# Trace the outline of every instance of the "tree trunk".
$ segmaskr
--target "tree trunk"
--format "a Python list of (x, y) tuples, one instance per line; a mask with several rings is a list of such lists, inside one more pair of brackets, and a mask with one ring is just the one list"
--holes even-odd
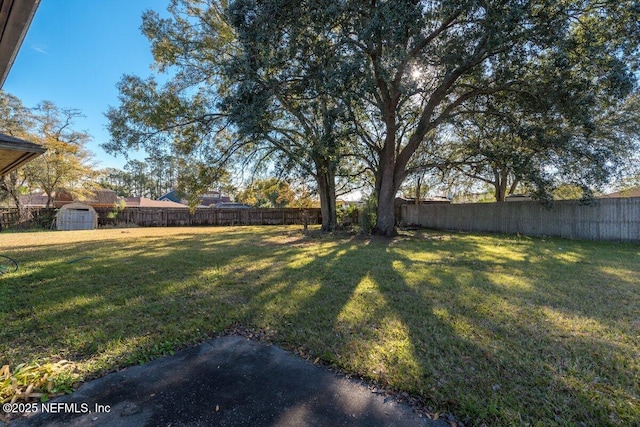
[(337, 225), (336, 196), (335, 175), (329, 166), (323, 166), (322, 163), (317, 161), (316, 164), (317, 171), (316, 176), (320, 201), (322, 220), (321, 232), (330, 232), (335, 230)]
[(396, 236), (397, 232), (395, 228), (395, 197), (397, 190), (394, 177), (394, 163), (388, 161), (379, 177), (379, 182), (375, 183), (378, 190), (378, 200), (376, 225), (371, 234), (391, 237)]
[(519, 179), (515, 178), (514, 179), (510, 186), (508, 194), (510, 195), (515, 193), (516, 190), (519, 183)]
[(495, 192), (495, 198), (497, 202), (504, 202), (506, 197), (506, 195), (502, 187), (501, 183), (497, 182), (495, 184), (494, 182)]
[(52, 204), (53, 200), (53, 196), (52, 192), (49, 192), (45, 191), (45, 193), (47, 196), (47, 201), (45, 206), (46, 208), (50, 208)]
[(495, 191), (495, 197), (497, 202), (505, 202), (507, 193), (508, 170), (504, 170), (500, 171), (494, 170), (494, 175), (495, 179), (494, 183)]
[(395, 228), (395, 197), (389, 197), (390, 194), (393, 195), (395, 194), (390, 192), (385, 192), (384, 194), (380, 194), (378, 201), (377, 216), (376, 225), (371, 234), (389, 237), (393, 237), (397, 235), (397, 232)]
[(387, 108), (388, 112), (386, 122), (386, 134), (384, 146), (380, 156), (380, 161), (376, 175), (376, 179), (375, 186), (378, 200), (377, 211), (376, 224), (371, 234), (389, 237), (393, 237), (397, 235), (395, 227), (395, 197), (399, 187), (396, 182), (396, 176), (395, 172), (398, 167), (404, 170), (404, 164), (399, 166), (395, 148), (395, 136), (396, 132), (395, 123), (395, 113), (392, 108)]
[(12, 193), (11, 195), (13, 199), (15, 205), (18, 212), (22, 212), (23, 208), (23, 206), (20, 199), (20, 195), (17, 193)]
[(19, 180), (17, 171), (14, 171), (2, 177), (2, 181), (0, 187), (4, 192), (10, 195), (15, 205), (19, 212), (21, 212), (22, 206), (20, 198), (20, 185), (18, 182)]

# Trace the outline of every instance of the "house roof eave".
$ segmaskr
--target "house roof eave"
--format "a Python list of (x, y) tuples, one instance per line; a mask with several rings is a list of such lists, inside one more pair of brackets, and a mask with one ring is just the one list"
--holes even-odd
[(0, 177), (16, 169), (31, 160), (45, 152), (45, 148), (39, 145), (7, 135), (0, 133)]
[(0, 89), (2, 86), (11, 68), (41, 0), (0, 0)]

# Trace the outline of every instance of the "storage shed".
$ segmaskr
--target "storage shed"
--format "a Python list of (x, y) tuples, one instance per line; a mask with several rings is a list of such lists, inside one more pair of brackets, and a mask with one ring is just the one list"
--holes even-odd
[(79, 203), (71, 203), (63, 206), (56, 215), (57, 230), (88, 230), (95, 229), (97, 226), (98, 215), (92, 206)]

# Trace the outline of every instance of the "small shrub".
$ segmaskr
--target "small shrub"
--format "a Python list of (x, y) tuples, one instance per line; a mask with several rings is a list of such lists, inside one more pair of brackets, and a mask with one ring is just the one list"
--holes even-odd
[(81, 380), (80, 375), (76, 373), (76, 367), (74, 363), (64, 360), (56, 362), (37, 363), (17, 365), (12, 371), (9, 365), (5, 365), (0, 368), (0, 399), (3, 403), (38, 399), (45, 402), (51, 397), (73, 392), (73, 385)]
[(358, 221), (359, 213), (358, 207), (354, 205), (342, 205), (337, 207), (337, 221), (340, 226), (344, 227), (349, 226), (356, 225)]
[(376, 224), (377, 218), (377, 210), (376, 212), (377, 202), (373, 196), (366, 200), (360, 218), (360, 226), (363, 233), (369, 234)]
[(116, 202), (115, 202), (113, 207), (111, 211), (107, 214), (107, 217), (113, 221), (115, 223), (117, 223), (117, 220), (122, 211), (126, 208), (126, 203), (124, 199), (122, 199)]

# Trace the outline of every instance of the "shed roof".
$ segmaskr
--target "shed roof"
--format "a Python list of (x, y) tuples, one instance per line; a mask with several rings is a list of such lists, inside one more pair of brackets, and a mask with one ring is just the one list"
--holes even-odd
[(90, 205), (82, 203), (74, 202), (73, 203), (69, 203), (64, 205), (59, 209), (64, 210), (86, 210), (90, 211), (95, 212), (95, 209)]

